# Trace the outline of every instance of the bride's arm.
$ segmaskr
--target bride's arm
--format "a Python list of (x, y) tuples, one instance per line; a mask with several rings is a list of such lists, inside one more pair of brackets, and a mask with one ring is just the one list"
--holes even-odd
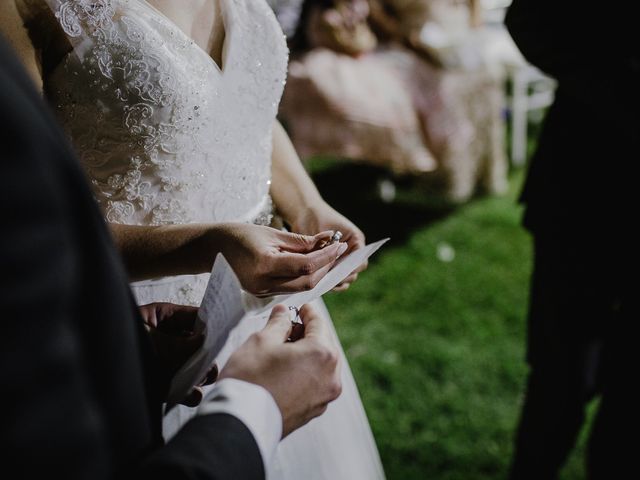
[[(314, 236), (301, 236), (253, 225), (236, 224), (159, 226), (155, 227), (118, 225), (110, 224), (114, 239), (125, 261), (131, 278), (137, 280), (166, 276), (209, 272), (217, 253), (223, 253), (238, 274), (241, 283), (248, 291), (258, 294), (267, 294), (291, 292), (312, 288), (333, 264), (340, 254), (342, 246), (337, 244), (318, 251), (316, 246), (331, 237), (332, 232)], [(33, 44), (44, 38), (42, 29), (37, 28), (48, 21), (49, 8), (43, 3), (45, 10), (39, 9), (40, 3), (21, 0), (9, 1), (1, 0), (0, 5), (0, 31), (10, 42), (38, 86), (42, 91), (41, 56), (38, 48)], [(69, 46), (60, 41), (54, 46), (49, 45), (51, 57), (47, 59), (50, 65)]]
[(252, 293), (260, 295), (295, 292), (313, 288), (346, 250), (346, 244), (335, 244), (321, 249), (317, 247), (329, 240), (333, 232), (326, 231), (313, 236), (299, 235), (267, 227), (241, 223), (220, 223), (216, 224), (195, 224), (160, 226), (136, 226), (111, 224), (111, 228), (132, 280), (139, 280), (158, 277), (209, 272), (218, 253), (222, 253), (232, 266), (244, 288)]
[(274, 125), (273, 132), (272, 175), (271, 195), (280, 215), (290, 224), (294, 224), (304, 209), (313, 208), (325, 203), (316, 187), (304, 168), (286, 132), (277, 120)]
[(22, 17), (15, 2), (11, 0), (8, 1), (4, 0), (0, 2), (0, 31), (13, 48), (30, 75), (40, 92), (42, 89), (42, 80), (38, 60), (38, 56)]
[[(336, 211), (324, 201), (302, 164), (284, 128), (276, 120), (273, 131), (272, 175), (271, 194), (278, 212), (295, 233), (311, 235), (324, 230), (340, 230), (343, 234), (342, 241), (349, 245), (347, 252), (363, 247), (365, 243), (365, 236), (353, 223)], [(357, 273), (368, 267), (365, 262), (335, 290), (344, 290), (357, 279)]]
[(202, 224), (166, 226), (136, 226), (116, 224), (110, 224), (114, 239), (122, 255), (132, 280), (139, 280), (156, 277), (186, 274), (195, 274), (207, 272), (211, 269), (213, 260), (220, 251), (219, 238), (222, 232), (215, 226)]

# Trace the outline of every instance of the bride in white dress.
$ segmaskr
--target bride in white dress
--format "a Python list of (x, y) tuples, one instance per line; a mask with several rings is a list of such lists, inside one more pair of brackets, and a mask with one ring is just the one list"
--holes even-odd
[[(48, 21), (56, 28), (38, 28), (37, 15), (30, 17), (32, 40), (40, 44), (43, 87), (80, 156), (101, 206), (133, 274), (139, 278), (164, 277), (132, 284), (139, 304), (160, 301), (197, 305), (201, 300), (215, 252), (222, 251), (241, 275), (243, 286), (257, 294), (310, 289), (347, 247), (338, 246), (308, 262), (294, 271), (271, 271), (258, 245), (263, 242), (276, 250), (307, 254), (324, 234), (306, 237), (241, 224), (271, 225), (275, 211), (296, 234), (314, 235), (324, 231), (341, 230), (349, 250), (364, 245), (364, 236), (355, 226), (325, 203), (304, 171), (286, 135), (275, 119), (286, 76), (288, 53), (282, 31), (264, 0), (16, 0), (24, 15), (45, 3), (51, 8)], [(274, 479), (372, 480), (385, 478), (379, 457), (353, 377), (344, 358), (342, 395), (324, 414), (282, 441), (267, 476)], [(220, 366), (249, 335), (263, 326), (256, 318), (247, 317), (233, 331), (217, 361)], [(165, 427), (167, 438), (191, 415), (186, 408), (169, 413)], [(356, 272), (337, 289), (344, 289), (355, 280)]]

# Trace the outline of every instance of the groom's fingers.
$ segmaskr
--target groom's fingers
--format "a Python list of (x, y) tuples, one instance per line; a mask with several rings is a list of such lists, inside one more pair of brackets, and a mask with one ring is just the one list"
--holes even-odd
[(278, 304), (273, 309), (265, 327), (259, 334), (263, 338), (276, 343), (281, 343), (286, 341), (289, 337), (291, 332), (292, 326), (290, 313), (288, 308), (282, 304)]
[(275, 254), (273, 264), (270, 269), (270, 277), (298, 277), (309, 276), (329, 265), (333, 264), (346, 250), (349, 247), (343, 243), (337, 243), (306, 254), (283, 252)]
[(179, 403), (188, 407), (197, 407), (201, 402), (204, 396), (204, 393), (202, 389), (196, 386), (182, 399)]
[(193, 330), (197, 317), (198, 307), (177, 305), (168, 304), (162, 304), (158, 311), (158, 317), (157, 328), (166, 333), (178, 335), (179, 334), (184, 334)]
[(332, 331), (328, 326), (327, 320), (320, 315), (312, 306), (306, 304), (299, 310), (300, 317), (305, 327), (304, 338), (298, 341), (303, 343), (305, 340), (315, 342), (325, 348), (328, 348), (332, 351), (336, 351), (337, 347), (336, 338)]
[(219, 369), (217, 363), (214, 363), (205, 376), (201, 382), (199, 386), (205, 386), (213, 384), (216, 381), (219, 374)]
[(305, 338), (317, 336), (322, 338), (327, 336), (327, 326), (324, 320), (310, 304), (304, 304), (299, 311), (299, 315), (301, 320), (305, 326)]

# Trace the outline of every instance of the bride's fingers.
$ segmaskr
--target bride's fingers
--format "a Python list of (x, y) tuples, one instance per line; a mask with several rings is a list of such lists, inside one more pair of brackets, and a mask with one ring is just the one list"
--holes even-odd
[(274, 256), (274, 260), (269, 270), (269, 277), (298, 277), (309, 276), (315, 273), (319, 270), (332, 265), (345, 252), (348, 247), (346, 244), (338, 243), (306, 254), (282, 252)]
[(333, 289), (333, 292), (341, 292), (345, 291), (349, 289), (350, 285), (349, 283), (341, 283)]
[(365, 260), (354, 272), (356, 275), (357, 277), (357, 274), (362, 272), (368, 268), (368, 260)]
[(332, 230), (328, 230), (330, 231), (321, 232), (315, 235), (316, 242), (313, 248), (313, 250), (321, 249), (325, 247), (330, 244), (332, 238), (335, 232)]
[[(368, 268), (368, 260), (366, 260), (356, 268), (352, 273), (360, 273)], [(351, 254), (354, 250), (353, 248), (349, 248), (341, 257), (336, 263), (336, 265), (340, 264), (343, 260), (347, 258), (349, 254)]]
[(356, 236), (350, 236), (347, 238), (343, 238), (342, 241), (347, 243), (349, 246), (348, 253), (351, 253), (355, 251), (365, 247), (367, 245), (366, 244), (363, 238), (360, 238)]
[(341, 281), (339, 285), (337, 285), (336, 289), (344, 285), (349, 285), (353, 283), (357, 280), (359, 274), (355, 271)]
[(310, 290), (314, 288), (318, 283), (328, 272), (332, 268), (333, 262), (308, 275), (301, 276), (294, 278), (276, 278), (272, 279), (272, 285), (271, 289), (274, 294), (280, 294), (297, 292)]
[(358, 277), (358, 273), (356, 273), (360, 270), (357, 270), (353, 272), (335, 287), (334, 287), (332, 291), (335, 292), (341, 292), (347, 290), (350, 286), (350, 285), (356, 281)]
[(319, 248), (330, 240), (334, 232), (332, 231), (324, 231), (312, 236), (280, 231), (278, 235), (281, 241), (280, 248), (285, 251), (300, 253), (305, 253), (313, 251)]
[(146, 304), (148, 305), (143, 305), (138, 308), (143, 319), (144, 324), (149, 328), (157, 328), (158, 322), (156, 308), (155, 304)]
[(157, 327), (159, 330), (169, 334), (184, 336), (193, 330), (196, 321), (198, 309), (198, 307), (170, 305), (172, 308), (166, 308), (158, 313)]

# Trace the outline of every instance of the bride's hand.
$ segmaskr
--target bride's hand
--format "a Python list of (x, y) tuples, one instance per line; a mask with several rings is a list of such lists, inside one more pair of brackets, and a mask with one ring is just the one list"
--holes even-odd
[(346, 243), (337, 243), (323, 248), (319, 248), (332, 237), (334, 231), (323, 231), (312, 236), (285, 232), (270, 227), (235, 223), (222, 225), (219, 229), (223, 234), (218, 247), (235, 271), (243, 287), (252, 294), (261, 296), (295, 292), (312, 289), (332, 267), (336, 261), (349, 248)]
[[(302, 234), (309, 235), (319, 231), (328, 230), (340, 231), (343, 235), (341, 241), (347, 243), (348, 248), (345, 254), (365, 246), (365, 237), (362, 231), (349, 220), (339, 213), (326, 203), (323, 202), (315, 206), (302, 210), (294, 220), (290, 221), (291, 228), (294, 232)], [(363, 271), (367, 268), (368, 264), (366, 261), (334, 289), (334, 291), (342, 291), (347, 289), (357, 278), (359, 273)]]

